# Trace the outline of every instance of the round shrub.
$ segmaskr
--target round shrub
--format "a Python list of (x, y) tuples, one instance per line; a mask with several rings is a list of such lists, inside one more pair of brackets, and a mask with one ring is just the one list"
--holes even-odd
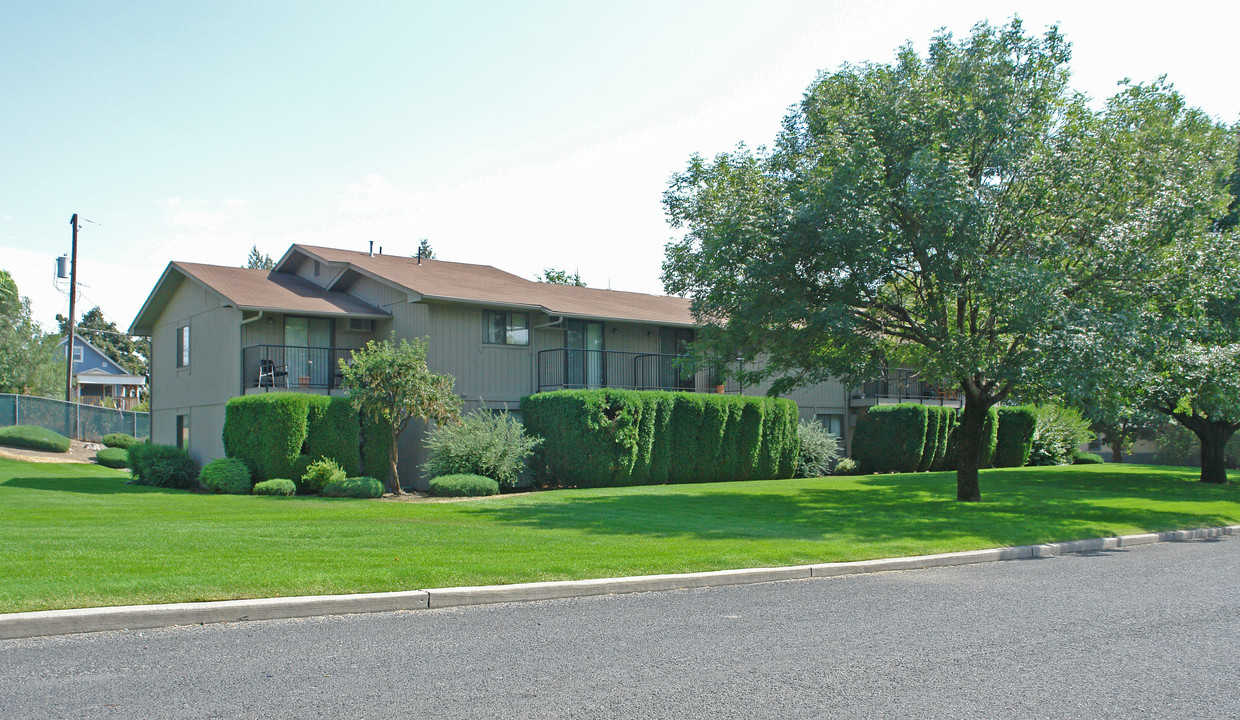
[(132, 476), (131, 484), (161, 487), (187, 489), (196, 486), (198, 482), (199, 468), (198, 463), (184, 450), (175, 446), (144, 443), (139, 443), (129, 448), (129, 465)]
[(97, 451), (95, 458), (97, 464), (110, 468), (123, 469), (129, 467), (129, 451), (120, 447), (108, 447)]
[(68, 452), (71, 443), (70, 439), (60, 434), (42, 427), (29, 425), (18, 425), (9, 427), (0, 428), (0, 445), (44, 451), (63, 453)]
[(795, 476), (803, 478), (827, 476), (830, 472), (833, 466), (839, 458), (839, 439), (818, 422), (809, 422), (802, 420), (798, 422), (797, 433), (800, 446)]
[(325, 486), (334, 481), (346, 479), (346, 473), (336, 461), (325, 458), (321, 458), (310, 463), (297, 484), (297, 493), (303, 495), (320, 493)]
[(543, 440), (526, 435), (523, 424), (505, 412), (496, 414), (484, 409), (478, 409), (464, 416), (460, 422), (434, 426), (427, 440), (429, 460), (424, 467), (432, 477), (460, 474), (473, 474), (495, 479), (502, 487), (511, 488), (517, 484), (529, 458)]
[(321, 494), (326, 497), (357, 498), (377, 498), (382, 497), (384, 491), (383, 484), (375, 478), (362, 476), (343, 479), (330, 482), (322, 489)]
[(448, 497), (462, 497), (485, 496), (498, 494), (500, 485), (494, 480), (483, 476), (467, 474), (457, 474), (434, 478), (429, 482), (428, 493), (433, 496)]
[(228, 494), (250, 494), (252, 487), (250, 472), (245, 463), (235, 458), (221, 458), (210, 462), (203, 467), (198, 479), (200, 484), (212, 492)]
[(296, 485), (291, 479), (278, 478), (257, 483), (253, 487), (253, 494), (257, 495), (276, 496), (293, 496), (296, 491)]
[(111, 433), (103, 436), (102, 440), (102, 444), (109, 448), (116, 448), (127, 449), (133, 445), (143, 442), (131, 435), (120, 433)]
[(832, 474), (843, 476), (860, 475), (860, 468), (853, 459), (845, 457), (841, 459), (835, 466)]
[(1097, 454), (1089, 452), (1083, 452), (1077, 451), (1073, 457), (1073, 464), (1101, 464), (1105, 462), (1103, 458)]
[(1036, 422), (1028, 464), (1034, 466), (1068, 465), (1072, 463), (1074, 455), (1080, 446), (1093, 440), (1094, 435), (1090, 428), (1090, 423), (1082, 417), (1079, 411), (1073, 408), (1051, 403), (1038, 406)]

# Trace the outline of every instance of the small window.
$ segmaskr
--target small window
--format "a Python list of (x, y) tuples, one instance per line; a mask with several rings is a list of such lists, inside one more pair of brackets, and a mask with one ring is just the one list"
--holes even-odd
[(76, 365), (76, 363), (82, 363), (84, 359), (84, 348), (75, 342), (73, 349), (73, 361)]
[(843, 438), (843, 415), (837, 414), (818, 414), (816, 417), (817, 422), (825, 428), (830, 433), (834, 435), (838, 438)]
[(313, 264), (313, 273), (315, 277), (319, 277), (321, 268), (320, 267), (320, 261), (315, 260)]
[(190, 363), (190, 326), (186, 325), (178, 328), (177, 333), (177, 367), (188, 367)]
[(499, 344), (524, 346), (529, 344), (529, 336), (528, 315), (524, 313), (493, 311), (485, 311), (484, 316), (484, 342), (488, 344)]
[(185, 450), (189, 449), (190, 415), (186, 414), (176, 415), (176, 439), (177, 447)]

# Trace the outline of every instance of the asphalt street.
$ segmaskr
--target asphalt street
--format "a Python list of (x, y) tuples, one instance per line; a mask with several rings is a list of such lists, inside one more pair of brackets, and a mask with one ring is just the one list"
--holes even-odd
[(1152, 545), (1094, 554), (756, 585), (397, 613), (241, 623), (0, 641), (0, 718), (382, 718), (719, 718), (1240, 718), (1240, 538)]

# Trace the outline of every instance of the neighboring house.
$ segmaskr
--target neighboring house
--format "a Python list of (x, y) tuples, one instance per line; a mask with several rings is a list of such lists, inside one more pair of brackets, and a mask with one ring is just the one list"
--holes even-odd
[[(372, 339), (426, 337), (428, 342), (431, 371), (453, 375), (466, 409), (483, 408), (520, 413), (520, 398), (534, 392), (571, 387), (614, 387), (715, 392), (717, 387), (709, 372), (687, 373), (675, 362), (696, 328), (687, 299), (535, 282), (486, 266), (293, 244), (272, 271), (173, 262), (166, 268), (129, 331), (152, 338), (152, 440), (183, 445), (201, 462), (222, 456), (223, 407), (230, 397), (275, 389), (344, 395), (337, 363)], [(838, 434), (847, 434), (854, 409), (899, 399), (960, 404), (893, 372), (896, 379), (849, 393), (840, 383), (824, 383), (789, 393), (806, 419), (816, 419)], [(418, 478), (425, 458), (420, 427), (401, 438), (401, 478)], [(723, 391), (760, 396), (767, 386), (741, 387), (729, 382)]]
[[(75, 334), (73, 357), (73, 395), (77, 402), (95, 405), (107, 405), (126, 410), (130, 409), (141, 401), (141, 396), (146, 386), (146, 377), (129, 374), (126, 370), (83, 337)], [(60, 341), (61, 352), (67, 353), (68, 337)]]

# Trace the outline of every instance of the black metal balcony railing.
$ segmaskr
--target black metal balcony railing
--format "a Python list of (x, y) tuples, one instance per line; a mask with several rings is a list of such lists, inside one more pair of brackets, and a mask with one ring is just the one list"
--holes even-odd
[(259, 388), (305, 388), (321, 390), (330, 390), (344, 387), (338, 360), (348, 359), (353, 351), (349, 349), (274, 345), (257, 345), (244, 348), (242, 352), (242, 389)]
[(954, 401), (959, 399), (959, 390), (953, 387), (929, 382), (921, 378), (917, 370), (906, 368), (892, 368), (883, 372), (879, 379), (869, 381), (853, 391), (853, 398), (878, 398), (904, 400), (931, 400)]
[[(538, 351), (537, 356), (538, 392), (558, 389), (603, 388), (705, 392), (717, 392), (716, 384), (709, 384), (712, 380), (680, 367), (681, 355), (561, 348)], [(740, 393), (741, 387), (734, 379), (724, 382), (724, 393)]]

